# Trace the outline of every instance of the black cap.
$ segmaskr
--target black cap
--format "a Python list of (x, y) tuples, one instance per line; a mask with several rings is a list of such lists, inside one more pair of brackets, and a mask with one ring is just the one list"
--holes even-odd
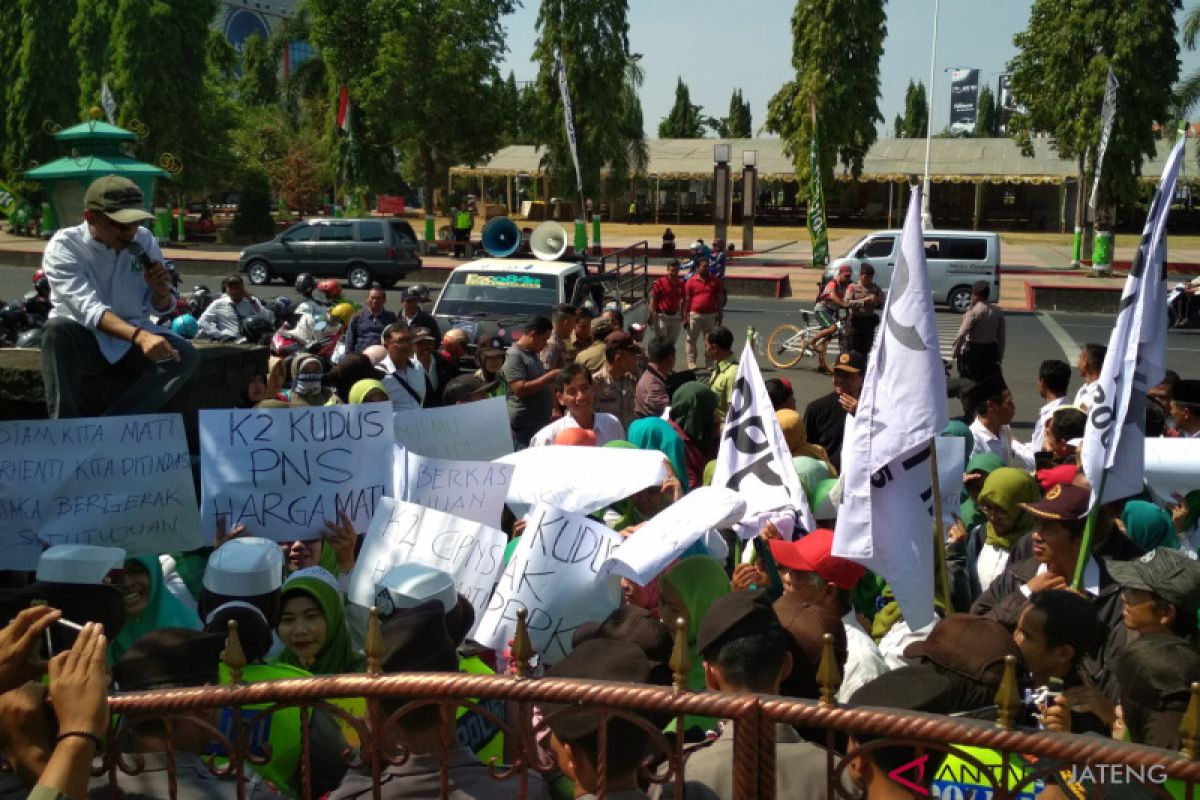
[(227, 636), (229, 623), (236, 622), (238, 638), (248, 663), (257, 663), (265, 659), (273, 644), (272, 628), (262, 610), (252, 604), (242, 601), (235, 601), (219, 606), (206, 616), (204, 630), (210, 633)]
[[(629, 642), (617, 640), (597, 638), (582, 642), (568, 655), (548, 670), (547, 677), (556, 678), (587, 679), (639, 684), (648, 684), (653, 666), (640, 647)], [(561, 739), (574, 741), (597, 731), (599, 727), (595, 709), (559, 712), (572, 706), (547, 703), (543, 705), (550, 729)]]
[(468, 400), (473, 395), (480, 393), (488, 393), (498, 385), (498, 381), (486, 381), (473, 374), (466, 374), (454, 378), (447, 383), (443, 392), (443, 399), (446, 405), (450, 405)]
[(385, 648), (385, 653), (382, 665), (384, 672), (425, 671), (450, 672), (458, 670), (458, 660), (455, 645), (447, 628), (446, 614), (440, 601), (432, 600), (414, 607), (397, 611), (383, 623), (381, 630)]
[(1200, 406), (1200, 380), (1190, 379), (1177, 381), (1173, 390), (1172, 396), (1174, 403), (1191, 406)]
[(859, 706), (873, 706), (939, 714), (951, 713), (954, 688), (951, 680), (927, 667), (907, 666), (886, 672), (862, 686), (851, 695), (850, 703)]
[(147, 690), (156, 688), (197, 686), (218, 683), (220, 657), (225, 645), (226, 635), (181, 628), (161, 628), (137, 639), (113, 667), (113, 677), (121, 691)]
[(713, 648), (726, 640), (763, 633), (771, 629), (780, 627), (779, 621), (765, 590), (731, 592), (713, 601), (700, 624), (696, 640), (696, 650), (703, 655), (709, 653)]
[(652, 662), (668, 664), (673, 648), (672, 634), (666, 624), (648, 610), (632, 604), (622, 604), (600, 623), (586, 623), (577, 628), (572, 639), (574, 646), (593, 639), (612, 639), (631, 643), (639, 647)]
[(840, 354), (833, 367), (834, 370), (840, 370), (853, 373), (861, 373), (866, 369), (867, 363), (867, 357), (856, 351), (847, 351)]
[(1187, 557), (1182, 551), (1170, 548), (1158, 547), (1146, 553), (1136, 560), (1126, 561), (1106, 559), (1105, 564), (1114, 581), (1122, 586), (1151, 592), (1183, 612), (1193, 612), (1200, 604), (1200, 562)]

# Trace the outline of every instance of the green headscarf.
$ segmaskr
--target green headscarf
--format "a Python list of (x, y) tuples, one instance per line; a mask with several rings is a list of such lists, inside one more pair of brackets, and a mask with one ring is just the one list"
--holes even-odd
[[(643, 517), (637, 510), (631, 497), (627, 497), (615, 502), (610, 506), (621, 515), (618, 519), (609, 526), (614, 530), (619, 532), (625, 528), (644, 521)], [(629, 441), (617, 439), (606, 442), (603, 446), (618, 449), (639, 449)]]
[[(970, 531), (986, 520), (978, 508), (964, 485), (962, 492), (962, 502), (960, 508), (960, 517), (968, 531)], [(1000, 457), (990, 453), (983, 453), (970, 458), (963, 473), (980, 472), (987, 475), (1004, 465)]]
[(160, 562), (156, 556), (138, 556), (126, 561), (126, 568), (130, 562), (136, 562), (144, 568), (149, 576), (148, 602), (144, 611), (136, 617), (127, 616), (120, 632), (108, 647), (111, 660), (115, 662), (143, 635), (164, 628), (172, 627), (199, 630), (202, 626), (197, 613), (186, 605), (165, 586)]
[(702, 485), (707, 486), (711, 486), (714, 477), (717, 464), (716, 459), (706, 462), (702, 475)]
[(715, 427), (715, 416), (719, 401), (717, 396), (709, 386), (697, 381), (692, 381), (683, 384), (676, 390), (671, 399), (670, 417), (690, 439), (706, 443), (712, 435)]
[(1003, 509), (1012, 523), (1009, 530), (1002, 534), (997, 532), (989, 520), (986, 527), (986, 544), (1010, 551), (1020, 538), (1033, 529), (1035, 518), (1020, 508), (1020, 503), (1036, 503), (1041, 497), (1040, 489), (1034, 477), (1018, 468), (1002, 467), (990, 473), (986, 479), (980, 494), (980, 503), (987, 502)]
[(802, 487), (810, 501), (811, 507), (813, 495), (819, 483), (832, 477), (829, 467), (825, 462), (809, 456), (795, 456), (792, 460), (794, 469), (800, 481)]
[(373, 379), (363, 379), (354, 383), (350, 391), (348, 400), (350, 404), (361, 404), (365, 402), (364, 398), (368, 393), (374, 389), (378, 389), (386, 393), (386, 389), (380, 381)]
[(1164, 547), (1179, 549), (1179, 540), (1170, 514), (1159, 506), (1143, 500), (1131, 500), (1126, 503), (1122, 515), (1122, 520), (1127, 535), (1147, 552), (1155, 548)]
[[(700, 691), (705, 688), (702, 658), (694, 648), (701, 623), (709, 608), (716, 599), (731, 592), (731, 584), (721, 565), (711, 557), (696, 555), (682, 559), (664, 573), (659, 582), (660, 594), (665, 591), (677, 598), (685, 610), (688, 626), (688, 644), (691, 663), (688, 676), (688, 685), (692, 690)], [(674, 635), (674, 620), (665, 620), (671, 630)]]
[(628, 441), (637, 448), (645, 450), (657, 450), (665, 455), (670, 462), (684, 492), (690, 491), (685, 463), (685, 453), (683, 441), (669, 422), (658, 417), (648, 417), (632, 421), (627, 432)]
[(354, 652), (345, 620), (343, 600), (332, 575), (327, 578), (317, 576), (328, 572), (319, 568), (309, 568), (297, 572), (283, 584), (281, 595), (281, 609), (294, 594), (305, 594), (315, 601), (323, 613), (326, 624), (326, 641), (311, 665), (305, 665), (291, 648), (285, 647), (275, 662), (305, 669), (314, 675), (353, 673), (362, 671), (364, 660), (361, 654)]

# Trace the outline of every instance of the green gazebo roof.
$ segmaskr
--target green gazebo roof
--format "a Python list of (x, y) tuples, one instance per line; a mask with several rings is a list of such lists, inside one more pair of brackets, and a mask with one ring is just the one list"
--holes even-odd
[(84, 141), (89, 140), (100, 142), (137, 141), (137, 135), (131, 131), (97, 120), (90, 120), (59, 131), (54, 135), (56, 140), (64, 142)]
[(52, 180), (72, 178), (93, 178), (115, 173), (131, 177), (138, 176), (149, 176), (168, 178), (170, 174), (159, 167), (120, 155), (110, 154), (99, 154), (60, 158), (47, 164), (41, 165), (25, 173), (25, 177), (32, 180)]

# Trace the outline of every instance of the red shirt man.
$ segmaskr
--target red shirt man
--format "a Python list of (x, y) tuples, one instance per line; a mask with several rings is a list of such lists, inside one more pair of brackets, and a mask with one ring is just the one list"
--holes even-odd
[(723, 281), (709, 273), (707, 269), (702, 269), (686, 282), (684, 295), (685, 315), (689, 313), (700, 314), (718, 314), (723, 306), (724, 296)]
[(679, 266), (677, 262), (671, 262), (667, 268), (667, 274), (659, 277), (652, 286), (650, 291), (651, 299), (651, 307), (653, 314), (664, 314), (670, 316), (676, 316), (680, 315), (685, 289), (685, 283), (679, 276)]

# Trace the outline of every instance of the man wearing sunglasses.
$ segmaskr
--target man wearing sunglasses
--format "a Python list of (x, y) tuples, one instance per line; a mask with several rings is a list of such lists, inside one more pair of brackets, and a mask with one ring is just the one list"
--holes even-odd
[[(129, 179), (111, 175), (94, 180), (84, 196), (84, 223), (57, 231), (45, 250), (42, 265), (50, 284), (53, 307), (42, 337), (41, 363), (48, 411), (51, 418), (77, 417), (86, 414), (128, 414), (156, 412), (182, 387), (200, 359), (188, 341), (150, 322), (151, 315), (171, 310), (176, 302), (169, 271), (163, 266), (161, 251), (151, 232), (141, 227), (141, 223), (154, 217), (144, 209), (142, 191)], [(107, 408), (100, 406), (87, 382), (107, 373), (119, 374), (124, 390)]]

